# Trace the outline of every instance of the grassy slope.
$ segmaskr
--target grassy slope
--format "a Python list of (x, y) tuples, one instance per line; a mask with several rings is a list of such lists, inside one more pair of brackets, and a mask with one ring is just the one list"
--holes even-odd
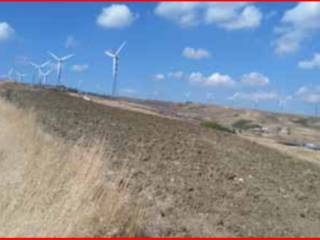
[(137, 225), (141, 224), (139, 220), (139, 209), (130, 202), (126, 186), (113, 185), (105, 180), (104, 173), (106, 169), (105, 164), (108, 160), (108, 153), (99, 143), (93, 147), (84, 148), (80, 143), (73, 145), (67, 144), (61, 139), (53, 138), (41, 130), (37, 125), (33, 114), (18, 109), (0, 99), (0, 169), (2, 173), (0, 177), (0, 236), (13, 237), (25, 236), (32, 237), (47, 236), (51, 237), (60, 236), (97, 236), (128, 235), (135, 236), (137, 232)]
[(240, 236), (320, 236), (320, 205), (315, 203), (320, 197), (319, 182), (320, 184), (319, 166), (283, 155), (275, 151), (245, 140), (234, 135), (203, 128), (183, 122), (107, 107), (79, 99), (60, 92), (28, 89), (24, 87), (6, 85), (2, 87), (2, 95), (11, 101), (25, 108), (34, 108), (38, 115), (39, 120), (51, 134), (60, 136), (72, 142), (77, 141), (81, 136), (85, 136), (85, 141), (90, 142), (95, 139), (103, 138), (112, 150), (106, 173), (106, 178), (114, 178), (123, 166), (128, 166), (133, 172), (129, 188), (132, 195), (142, 199), (148, 222), (144, 227), (145, 234), (155, 236), (221, 236), (225, 235)]

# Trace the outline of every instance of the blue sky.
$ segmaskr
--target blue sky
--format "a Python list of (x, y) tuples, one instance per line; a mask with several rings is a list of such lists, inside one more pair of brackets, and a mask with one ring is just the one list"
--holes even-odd
[[(314, 106), (320, 103), (320, 85), (319, 81), (320, 59), (320, 3), (310, 2), (308, 3), (0, 3), (0, 75), (5, 75), (11, 68), (29, 75), (23, 80), (31, 83), (34, 70), (29, 62), (41, 63), (47, 60), (54, 62), (46, 52), (51, 51), (60, 56), (75, 53), (74, 57), (67, 61), (63, 70), (63, 83), (69, 86), (102, 93), (110, 94), (112, 83), (112, 60), (104, 54), (105, 50), (117, 48), (124, 40), (128, 43), (120, 55), (120, 66), (118, 94), (123, 95), (144, 98), (174, 101), (192, 101), (244, 107), (256, 107), (266, 110), (310, 114), (314, 114)], [(48, 79), (50, 84), (56, 84), (56, 76), (53, 72)]]

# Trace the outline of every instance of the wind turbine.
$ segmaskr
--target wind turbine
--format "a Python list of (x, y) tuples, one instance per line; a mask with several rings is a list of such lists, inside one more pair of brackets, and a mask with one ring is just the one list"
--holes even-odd
[(48, 76), (52, 73), (52, 69), (48, 70), (49, 71), (43, 72), (40, 68), (40, 73), (39, 71), (41, 79), (40, 81), (42, 82), (40, 83), (46, 85)]
[(113, 81), (112, 92), (112, 96), (115, 96), (116, 92), (117, 84), (117, 80), (119, 68), (119, 55), (121, 51), (124, 47), (126, 44), (126, 42), (123, 42), (121, 46), (115, 51), (105, 51), (105, 54), (113, 59)]
[(83, 82), (83, 79), (79, 79), (81, 80), (78, 80), (77, 87), (79, 93), (83, 92), (81, 90), (81, 86)]
[(9, 73), (1, 75), (1, 78), (5, 78), (7, 80), (12, 80), (13, 78), (14, 69), (12, 68), (7, 72)]
[(57, 77), (58, 85), (62, 84), (61, 83), (62, 74), (63, 64), (65, 61), (73, 57), (74, 56), (73, 54), (67, 55), (63, 57), (59, 57), (54, 54), (55, 53), (49, 52), (48, 53), (57, 63), (56, 67), (57, 69)]
[(12, 67), (8, 72), (7, 76), (9, 80), (12, 80), (13, 76), (14, 70)]
[(315, 117), (319, 116), (318, 115), (318, 113), (319, 103), (315, 103), (314, 108), (315, 113)]
[(258, 110), (259, 104), (259, 99), (258, 98), (254, 98), (253, 101), (253, 108), (256, 110)]
[(42, 69), (46, 67), (49, 63), (50, 65), (50, 61), (47, 61), (41, 64), (38, 64), (31, 62), (30, 63), (35, 69), (37, 71), (36, 75), (37, 73), (38, 80), (41, 85), (41, 73)]
[(27, 74), (18, 72), (17, 70), (16, 72), (17, 77), (18, 75), (18, 83), (19, 83), (23, 82), (24, 78), (25, 76), (26, 78)]
[(278, 100), (278, 105), (280, 109), (280, 111), (284, 112), (286, 107), (287, 107), (288, 102), (291, 100), (292, 100), (292, 96), (282, 96), (284, 97), (280, 97)]

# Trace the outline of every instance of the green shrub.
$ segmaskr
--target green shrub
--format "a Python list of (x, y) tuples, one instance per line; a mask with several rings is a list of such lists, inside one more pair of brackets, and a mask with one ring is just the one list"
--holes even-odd
[(207, 121), (206, 122), (202, 122), (201, 125), (203, 127), (213, 129), (220, 131), (231, 133), (235, 133), (234, 130), (230, 129), (219, 124), (215, 122)]
[(305, 127), (308, 127), (309, 126), (308, 119), (306, 118), (298, 118), (300, 119), (295, 119), (291, 121), (297, 124), (299, 124)]
[(246, 130), (254, 128), (262, 128), (262, 126), (257, 124), (252, 123), (252, 121), (244, 119), (241, 119), (232, 124), (232, 127), (238, 129), (242, 130)]

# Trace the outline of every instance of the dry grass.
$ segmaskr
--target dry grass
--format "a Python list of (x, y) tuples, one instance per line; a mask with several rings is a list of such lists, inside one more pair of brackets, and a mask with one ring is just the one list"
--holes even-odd
[(112, 183), (106, 181), (105, 175), (108, 158), (108, 153), (102, 143), (96, 144), (92, 147), (83, 147), (81, 143), (71, 146), (59, 139), (54, 138), (44, 132), (37, 126), (34, 114), (25, 112), (16, 108), (0, 99), (0, 168), (1, 172), (0, 179), (0, 236), (13, 237), (17, 236), (36, 237), (64, 237), (71, 236), (75, 237), (123, 236), (131, 237), (139, 235), (143, 217), (141, 209), (130, 201), (127, 185), (129, 180), (128, 171), (124, 170), (120, 177)]

